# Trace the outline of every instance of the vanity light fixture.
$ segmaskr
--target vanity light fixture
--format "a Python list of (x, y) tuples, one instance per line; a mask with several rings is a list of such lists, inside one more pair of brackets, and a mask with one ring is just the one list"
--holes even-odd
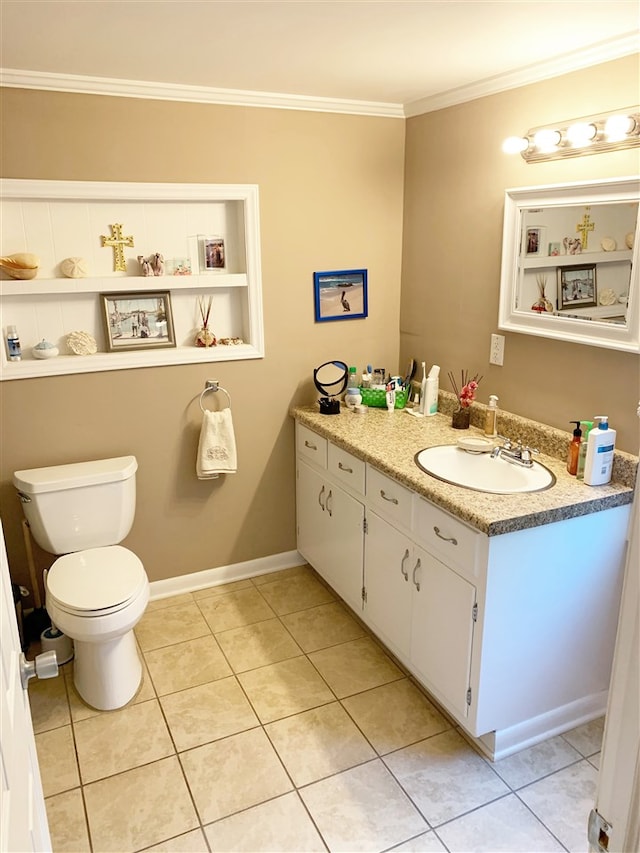
[(520, 153), (524, 160), (530, 163), (636, 147), (640, 147), (640, 107), (631, 107), (603, 114), (586, 117), (553, 125), (530, 129), (524, 137), (510, 137), (503, 142), (502, 150), (506, 153)]

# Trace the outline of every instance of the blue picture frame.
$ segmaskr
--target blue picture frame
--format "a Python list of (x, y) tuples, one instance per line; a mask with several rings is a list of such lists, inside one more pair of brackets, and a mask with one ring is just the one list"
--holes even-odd
[(366, 318), (368, 314), (368, 278), (366, 269), (314, 272), (314, 292), (315, 318), (316, 322), (357, 319)]

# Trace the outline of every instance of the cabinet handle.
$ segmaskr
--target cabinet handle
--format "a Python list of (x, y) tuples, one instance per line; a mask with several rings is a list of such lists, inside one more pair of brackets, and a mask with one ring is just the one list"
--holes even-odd
[(457, 539), (453, 537), (447, 537), (441, 534), (440, 529), (436, 526), (433, 527), (434, 531), (437, 536), (444, 541), (452, 543), (454, 546), (458, 544)]
[(338, 468), (341, 470), (351, 474), (353, 473), (353, 469), (345, 466), (340, 462), (338, 464)]
[(412, 580), (418, 592), (420, 591), (420, 581), (416, 582), (416, 573), (421, 566), (421, 561), (419, 557), (418, 559), (412, 573)]
[(384, 490), (381, 489), (380, 492), (381, 497), (386, 501), (390, 502), (396, 505), (398, 505), (398, 501), (396, 498), (387, 496)]
[(323, 504), (322, 499), (323, 494), (325, 490), (325, 486), (323, 485), (319, 493), (318, 500), (318, 502), (323, 511), (325, 511), (325, 504)]
[(326, 508), (330, 517), (332, 516), (332, 509), (330, 506), (330, 501), (332, 501), (332, 490), (330, 490), (327, 496), (326, 503)]
[(409, 557), (409, 551), (407, 548), (401, 561), (401, 573), (405, 580), (408, 581), (408, 571), (403, 567), (406, 561)]
[(313, 444), (306, 440), (305, 439), (304, 446), (315, 451), (317, 451), (318, 447)]

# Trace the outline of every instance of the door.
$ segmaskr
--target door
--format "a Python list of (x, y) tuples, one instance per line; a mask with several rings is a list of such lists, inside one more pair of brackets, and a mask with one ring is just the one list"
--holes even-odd
[(2, 769), (0, 818), (0, 849), (5, 853), (14, 853), (26, 851), (51, 851), (51, 844), (39, 771), (27, 692), (21, 685), (20, 670), (20, 658), (21, 652), (2, 526), (0, 521), (0, 580), (2, 596), (0, 626), (2, 673), (0, 719), (0, 754)]
[(411, 625), (411, 661), (424, 678), (427, 687), (432, 686), (436, 696), (440, 695), (458, 713), (465, 717), (468, 713), (467, 692), (469, 688), (476, 588), (423, 549), (415, 548), (415, 567), (412, 571), (413, 599)]

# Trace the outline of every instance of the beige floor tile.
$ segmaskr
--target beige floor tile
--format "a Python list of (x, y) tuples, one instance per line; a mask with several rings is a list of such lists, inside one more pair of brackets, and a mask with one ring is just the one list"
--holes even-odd
[(306, 576), (315, 577), (315, 574), (308, 564), (302, 564), (299, 566), (293, 567), (252, 577), (251, 582), (258, 587), (264, 584), (300, 576)]
[(404, 677), (402, 672), (370, 637), (366, 637), (309, 654), (309, 658), (337, 696), (341, 698), (373, 688)]
[(28, 693), (34, 732), (38, 733), (70, 724), (71, 719), (64, 675), (61, 674), (54, 678), (48, 679), (30, 679)]
[(380, 851), (409, 839), (428, 828), (427, 824), (387, 769), (380, 761), (376, 760), (315, 783), (300, 790), (300, 794), (330, 850), (335, 851)]
[(602, 717), (580, 726), (568, 732), (564, 733), (563, 737), (584, 757), (588, 757), (600, 751), (601, 749), (604, 730), (604, 725), (605, 719)]
[(135, 628), (136, 638), (143, 652), (208, 635), (210, 630), (199, 609), (195, 602), (146, 613)]
[(294, 612), (335, 600), (335, 596), (313, 576), (306, 574), (298, 574), (259, 586), (260, 592), (278, 615)]
[(339, 703), (333, 703), (266, 725), (266, 731), (296, 786), (302, 786), (368, 761), (376, 757), (374, 751)]
[(586, 836), (588, 816), (595, 803), (598, 772), (588, 761), (584, 760), (518, 791), (518, 795), (533, 812), (570, 852), (585, 853), (588, 848)]
[(335, 602), (292, 613), (281, 616), (282, 621), (304, 651), (309, 652), (357, 639), (366, 635), (366, 631), (356, 620), (351, 617), (342, 605)]
[(254, 729), (180, 754), (180, 759), (199, 814), (203, 823), (208, 823), (268, 800), (291, 790), (292, 786), (274, 750), (262, 729)]
[(390, 752), (451, 728), (450, 724), (427, 698), (407, 678), (343, 699), (343, 705), (378, 752), (382, 754)]
[(251, 579), (242, 579), (244, 580), (235, 581), (205, 588), (193, 592), (192, 595), (195, 600), (216, 596), (223, 595), (243, 589), (251, 588), (253, 585)]
[(601, 759), (601, 753), (599, 752), (589, 757), (589, 762), (598, 770), (600, 769)]
[(506, 794), (509, 790), (484, 759), (473, 750), (455, 730), (449, 730), (384, 757), (384, 761), (422, 813), (433, 827), (459, 816)]
[(325, 853), (326, 848), (296, 793), (290, 793), (223, 819), (204, 828), (212, 850), (217, 851), (233, 851), (237, 853), (309, 853)]
[(145, 613), (155, 612), (154, 611), (180, 605), (192, 603), (194, 600), (194, 596), (190, 593), (184, 593), (176, 595), (158, 599), (148, 602)]
[(84, 790), (89, 825), (94, 853), (127, 853), (145, 848), (198, 828), (198, 821), (177, 757), (173, 756), (87, 785)]
[(434, 832), (430, 831), (416, 837), (393, 848), (393, 853), (447, 853), (447, 849), (438, 838)]
[(297, 657), (240, 674), (238, 678), (263, 724), (334, 701), (334, 695), (306, 657)]
[(145, 849), (144, 853), (209, 853), (209, 849), (202, 830), (198, 829)]
[(218, 634), (216, 638), (220, 645), (227, 659), (235, 672), (242, 672), (300, 655), (301, 650), (277, 618), (252, 625), (234, 629)]
[(131, 769), (157, 760), (172, 755), (175, 751), (157, 699), (149, 701), (75, 723), (75, 733), (78, 757), (83, 784)]
[(74, 789), (48, 798), (45, 802), (53, 853), (90, 853), (91, 849), (88, 834), (81, 788)]
[(238, 627), (252, 624), (274, 618), (275, 614), (257, 589), (252, 587), (223, 595), (205, 598), (198, 601), (198, 605), (212, 632), (216, 633)]
[(162, 697), (160, 701), (172, 736), (179, 752), (233, 734), (255, 727), (260, 723), (234, 676)]
[(461, 853), (472, 850), (476, 853), (554, 853), (562, 853), (563, 847), (543, 825), (513, 793), (505, 797), (471, 812), (446, 824), (437, 830), (450, 853)]
[(557, 736), (526, 749), (493, 763), (493, 768), (498, 774), (511, 788), (515, 790), (540, 779), (581, 759), (581, 755), (561, 736)]
[(159, 696), (164, 695), (219, 679), (231, 675), (231, 670), (216, 641), (211, 635), (203, 637), (159, 649), (146, 652), (145, 657), (152, 681)]
[(35, 735), (38, 761), (42, 782), (44, 796), (48, 797), (80, 786), (80, 781), (71, 725), (61, 727)]

